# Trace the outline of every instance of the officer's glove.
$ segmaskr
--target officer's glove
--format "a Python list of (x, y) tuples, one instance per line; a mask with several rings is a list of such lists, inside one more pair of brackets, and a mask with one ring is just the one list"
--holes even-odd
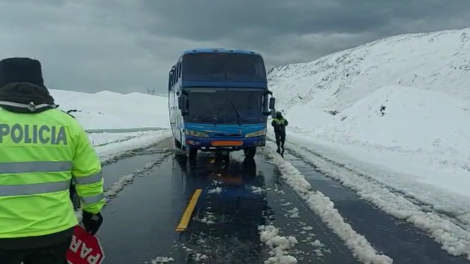
[(103, 222), (103, 218), (101, 214), (100, 213), (96, 214), (88, 213), (90, 212), (83, 211), (83, 216), (82, 220), (85, 228), (87, 232), (88, 232), (92, 235), (95, 235)]

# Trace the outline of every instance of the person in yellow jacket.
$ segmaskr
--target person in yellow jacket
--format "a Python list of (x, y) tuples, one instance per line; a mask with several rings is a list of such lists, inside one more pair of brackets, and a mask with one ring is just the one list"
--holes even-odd
[(0, 61), (0, 264), (67, 264), (66, 254), (71, 242), (74, 227), (78, 224), (69, 195), (70, 182), (75, 181), (77, 191), (80, 198), (83, 212), (83, 223), (86, 230), (92, 234), (97, 232), (103, 221), (100, 212), (105, 203), (100, 161), (83, 128), (76, 120), (56, 107), (54, 99), (44, 85), (40, 61), (28, 58), (10, 58)]
[(277, 148), (276, 152), (282, 155), (284, 154), (284, 146), (286, 138), (286, 128), (289, 124), (280, 111), (277, 111), (275, 116), (272, 120), (271, 126), (272, 125), (275, 133), (275, 137)]

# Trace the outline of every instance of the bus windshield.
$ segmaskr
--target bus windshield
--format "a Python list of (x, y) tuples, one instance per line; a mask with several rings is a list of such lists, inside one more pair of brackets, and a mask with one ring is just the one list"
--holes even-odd
[(261, 123), (266, 122), (266, 117), (262, 113), (262, 103), (263, 91), (241, 91), (213, 90), (209, 92), (190, 91), (189, 95), (189, 115), (185, 117), (185, 121), (189, 122), (202, 123), (227, 124), (232, 124)]
[(261, 56), (252, 54), (226, 53), (197, 53), (193, 54), (186, 54), (183, 58), (183, 69), (182, 74), (183, 79), (196, 81), (200, 80), (217, 81), (261, 81), (266, 82), (266, 74), (264, 62)]

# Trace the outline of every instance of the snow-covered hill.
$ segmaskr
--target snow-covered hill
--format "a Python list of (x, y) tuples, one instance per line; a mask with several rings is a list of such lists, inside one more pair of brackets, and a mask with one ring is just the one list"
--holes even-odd
[[(382, 39), (351, 49), (335, 53), (311, 62), (277, 67), (269, 74), (271, 85), (278, 102), (278, 107), (286, 112), (291, 125), (288, 131), (288, 141), (294, 142), (318, 152), (322, 149), (330, 149), (323, 153), (342, 165), (348, 160), (355, 160), (361, 170), (372, 165), (404, 176), (407, 183), (401, 186), (380, 169), (369, 170), (369, 177), (396, 189), (415, 187), (415, 194), (420, 189), (429, 190), (428, 184), (439, 189), (470, 197), (468, 190), (470, 183), (470, 43), (470, 28), (466, 29), (417, 34), (407, 34)], [(441, 198), (434, 198), (434, 204)]]
[(140, 93), (134, 93), (124, 94), (108, 91), (103, 91), (96, 93), (87, 93), (50, 89), (50, 92), (61, 109), (65, 111), (72, 110), (78, 110), (71, 113), (81, 122), (86, 129), (111, 129), (149, 127), (169, 127), (168, 113), (167, 106), (168, 105), (166, 97), (157, 96)]
[(468, 255), (470, 244), (468, 228), (470, 224), (470, 194), (468, 190), (470, 183), (470, 28), (429, 33), (400, 35), (379, 40), (351, 49), (335, 53), (308, 63), (294, 64), (274, 68), (269, 75), (271, 89), (277, 99), (277, 108), (284, 111), (289, 121), (287, 140), (288, 150), (331, 177), (357, 192), (360, 197), (374, 204), (386, 213), (414, 224), (435, 238), (450, 255)]
[(328, 55), (311, 62), (281, 66), (272, 69), (269, 75), (271, 89), (275, 92), (279, 106), (286, 110), (293, 108), (292, 111), (303, 112), (313, 109), (324, 109), (332, 111), (341, 111), (368, 95), (374, 90), (384, 86), (396, 85), (416, 87), (422, 89), (441, 92), (462, 99), (470, 100), (470, 91), (469, 87), (470, 79), (470, 28), (465, 29), (415, 34), (405, 34), (382, 39), (353, 48)]

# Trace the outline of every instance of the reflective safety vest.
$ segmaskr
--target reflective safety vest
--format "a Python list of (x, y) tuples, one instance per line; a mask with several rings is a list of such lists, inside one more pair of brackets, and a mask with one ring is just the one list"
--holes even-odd
[(105, 203), (100, 161), (83, 128), (75, 119), (57, 109), (53, 109), (34, 114), (20, 114), (9, 112), (0, 107), (0, 239), (39, 236), (57, 233), (68, 229), (76, 225), (77, 221), (69, 195), (69, 189), (72, 179), (75, 183), (77, 192), (80, 197), (83, 210), (95, 214), (101, 210)]
[(278, 125), (284, 125), (286, 122), (286, 120), (282, 118), (283, 119), (280, 119), (276, 117), (277, 118), (273, 118), (273, 122)]

